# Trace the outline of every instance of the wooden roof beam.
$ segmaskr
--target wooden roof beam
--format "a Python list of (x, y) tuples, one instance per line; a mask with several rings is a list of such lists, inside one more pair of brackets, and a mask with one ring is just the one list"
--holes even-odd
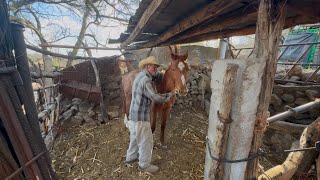
[(254, 34), (256, 29), (255, 25), (251, 25), (251, 26), (244, 27), (242, 28), (232, 29), (220, 31), (212, 32), (195, 36), (179, 41), (165, 43), (168, 44), (166, 45), (173, 44), (188, 43), (199, 42), (207, 40), (230, 37), (235, 36), (245, 35)]
[(238, 6), (241, 2), (241, 0), (234, 0), (230, 1), (220, 0), (215, 0), (215, 1), (196, 12), (190, 16), (184, 19), (169, 29), (169, 30), (164, 33), (157, 39), (148, 43), (147, 43), (145, 47), (152, 47), (157, 45), (184, 31), (203, 22), (220, 15), (226, 10), (232, 8), (230, 7)]
[(137, 36), (142, 33), (145, 28), (148, 24), (150, 22), (154, 20), (158, 15), (171, 1), (172, 0), (153, 0), (151, 4), (148, 7), (139, 20), (137, 24), (133, 30), (130, 34), (130, 36), (120, 45), (122, 48), (127, 46), (134, 41)]
[[(173, 42), (178, 42), (181, 40), (191, 38), (198, 35), (215, 32), (216, 31), (220, 31), (223, 29), (228, 29), (228, 27), (235, 27), (242, 24), (247, 22), (254, 21), (257, 19), (257, 10), (255, 9), (253, 9), (244, 14), (239, 15), (238, 13), (233, 13), (233, 15), (226, 18), (224, 18), (214, 21), (210, 22), (210, 25), (205, 26), (201, 28), (196, 28), (191, 32), (190, 32), (187, 34), (174, 38)], [(239, 9), (242, 11), (243, 11), (243, 9)]]
[[(183, 43), (187, 43), (198, 42), (202, 41), (215, 39), (229, 37), (236, 36), (240, 36), (254, 34), (256, 30), (255, 24), (241, 28), (232, 29), (220, 31), (211, 32), (195, 36), (192, 36), (178, 41), (172, 40), (174, 41), (169, 41), (163, 44), (160, 45), (162, 46), (176, 44)], [(296, 17), (291, 17), (286, 19), (285, 26), (284, 28), (288, 28), (299, 24), (305, 24), (316, 23), (317, 21), (318, 20), (314, 19), (304, 16), (294, 16)]]

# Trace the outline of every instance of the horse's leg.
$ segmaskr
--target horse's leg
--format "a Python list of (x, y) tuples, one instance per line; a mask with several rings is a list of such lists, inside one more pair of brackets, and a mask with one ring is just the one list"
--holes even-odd
[(151, 129), (153, 134), (154, 132), (156, 127), (157, 113), (157, 107), (155, 106), (158, 106), (154, 103), (152, 103), (151, 116)]
[(162, 148), (166, 149), (167, 147), (164, 143), (164, 135), (166, 126), (166, 122), (168, 118), (169, 113), (171, 109), (172, 108), (167, 108), (169, 109), (166, 109), (162, 111), (161, 112), (161, 128), (160, 141)]

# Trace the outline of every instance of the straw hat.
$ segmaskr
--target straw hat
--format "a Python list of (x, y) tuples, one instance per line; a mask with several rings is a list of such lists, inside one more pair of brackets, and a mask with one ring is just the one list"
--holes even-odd
[(157, 59), (153, 56), (149, 56), (148, 58), (144, 59), (139, 62), (139, 68), (142, 69), (146, 66), (144, 65), (150, 64), (154, 64), (160, 66), (160, 65)]

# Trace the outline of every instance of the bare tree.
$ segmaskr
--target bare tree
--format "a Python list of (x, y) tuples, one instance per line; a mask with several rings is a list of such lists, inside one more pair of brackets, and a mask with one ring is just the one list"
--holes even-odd
[[(107, 35), (111, 33), (108, 31), (108, 27), (115, 26), (123, 26), (127, 25), (130, 17), (138, 6), (140, 0), (125, 0), (127, 1), (119, 0), (9, 0), (9, 7), (11, 19), (22, 23), (25, 27), (30, 29), (37, 39), (40, 44), (49, 44), (55, 42), (59, 42), (66, 39), (71, 39), (74, 43), (75, 48), (69, 51), (69, 55), (72, 57), (76, 56), (79, 52), (79, 47), (83, 46), (85, 40), (91, 46), (107, 46), (107, 37), (98, 37), (96, 33), (97, 32), (91, 29), (104, 29)], [(78, 23), (80, 27), (78, 33), (73, 29), (60, 25), (57, 21), (62, 21), (66, 16), (71, 18)], [(71, 57), (67, 64), (69, 67), (72, 63), (72, 58)], [(45, 32), (49, 31), (51, 36), (47, 36)], [(47, 47), (42, 49), (47, 50)]]

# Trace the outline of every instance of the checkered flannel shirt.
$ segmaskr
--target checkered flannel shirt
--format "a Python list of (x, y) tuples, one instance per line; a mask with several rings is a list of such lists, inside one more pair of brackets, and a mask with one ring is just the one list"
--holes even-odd
[(156, 92), (156, 90), (152, 84), (152, 77), (147, 70), (143, 70), (138, 74), (133, 83), (132, 94), (132, 99), (130, 107), (129, 118), (130, 120), (135, 121), (150, 121), (150, 117), (151, 105), (152, 101), (155, 101), (159, 103), (163, 103), (169, 101), (170, 99), (174, 94), (175, 93), (168, 93), (160, 94)]

